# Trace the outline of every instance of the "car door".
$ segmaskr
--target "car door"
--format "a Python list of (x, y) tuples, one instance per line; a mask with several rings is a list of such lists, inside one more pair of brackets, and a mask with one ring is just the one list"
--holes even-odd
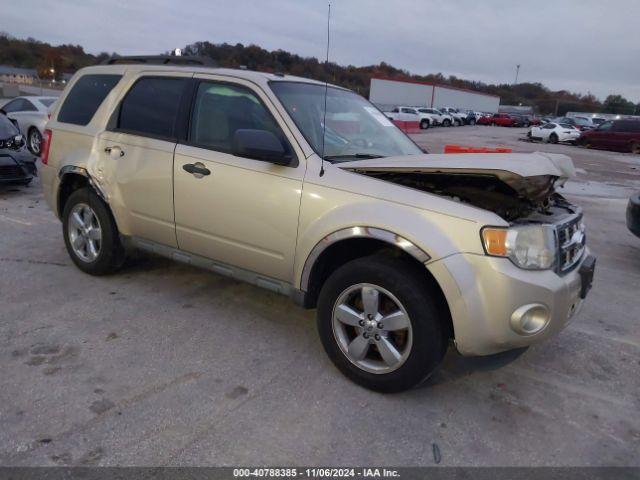
[[(174, 165), (174, 188), (176, 233), (179, 249), (255, 273), (291, 283), (297, 234), (299, 210), (305, 166), (305, 158), (283, 120), (274, 108), (270, 108), (271, 101), (260, 89), (250, 82), (238, 79), (232, 81), (227, 77), (203, 74), (197, 76), (189, 129), (187, 139), (176, 147)], [(292, 164), (285, 166), (241, 156), (234, 147), (236, 132), (247, 129), (268, 131), (274, 134), (293, 157)]]
[(189, 87), (189, 79), (194, 74), (182, 73), (167, 73), (160, 76), (147, 73), (135, 77), (112, 117), (106, 130), (99, 135), (95, 170), (107, 194), (120, 230), (129, 235), (154, 241), (172, 247), (177, 247), (175, 228), (173, 196), (173, 156), (177, 141), (177, 120), (181, 102)]
[(614, 121), (607, 121), (602, 124), (596, 129), (592, 131), (584, 133), (588, 138), (587, 142), (591, 147), (598, 148), (610, 148), (610, 140), (607, 138), (611, 135), (611, 131)]

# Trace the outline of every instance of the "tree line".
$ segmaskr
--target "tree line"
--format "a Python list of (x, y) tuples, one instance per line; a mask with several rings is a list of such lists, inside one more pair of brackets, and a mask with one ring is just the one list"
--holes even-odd
[[(305, 57), (282, 50), (269, 51), (255, 45), (232, 44), (223, 43), (219, 44), (203, 41), (186, 45), (182, 54), (209, 57), (222, 67), (237, 68), (271, 72), (279, 72), (326, 81), (351, 89), (368, 98), (370, 79), (375, 76), (435, 83), (474, 90), (499, 96), (503, 105), (531, 105), (539, 114), (555, 114), (562, 115), (568, 111), (583, 111), (628, 114), (640, 113), (640, 103), (634, 103), (617, 94), (611, 94), (603, 101), (590, 94), (575, 93), (564, 90), (552, 91), (541, 83), (491, 84), (440, 74), (417, 75), (383, 62), (379, 64), (359, 67), (338, 65), (331, 62), (327, 64), (313, 57)], [(18, 39), (6, 33), (0, 33), (0, 65), (36, 69), (41, 78), (61, 79), (63, 73), (72, 73), (80, 68), (98, 63), (117, 54), (105, 52), (95, 55), (85, 52), (82, 46), (69, 44), (54, 46), (32, 38)]]

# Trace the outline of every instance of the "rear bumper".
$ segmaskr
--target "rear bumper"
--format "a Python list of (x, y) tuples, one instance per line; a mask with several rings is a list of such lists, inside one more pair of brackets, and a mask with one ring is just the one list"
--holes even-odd
[(626, 221), (628, 229), (636, 236), (640, 237), (640, 194), (632, 196), (629, 200), (626, 212)]
[[(529, 271), (518, 268), (507, 259), (474, 254), (456, 254), (428, 265), (429, 269), (441, 286), (450, 308), (453, 323), (456, 347), (461, 354), (470, 356), (492, 354), (537, 343), (555, 335), (565, 327), (580, 309), (590, 287), (595, 259), (586, 251), (578, 267), (562, 276), (550, 270), (540, 271)], [(533, 334), (518, 333), (512, 326), (513, 317), (525, 307), (530, 305), (540, 305), (548, 310), (548, 321), (545, 327)]]

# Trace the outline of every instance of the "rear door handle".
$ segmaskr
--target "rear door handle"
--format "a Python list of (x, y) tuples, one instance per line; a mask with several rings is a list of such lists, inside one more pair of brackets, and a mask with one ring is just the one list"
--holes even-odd
[(200, 178), (204, 176), (210, 175), (210, 170), (203, 164), (199, 162), (193, 164), (184, 164), (183, 169), (187, 172), (194, 175), (196, 178)]
[(123, 157), (125, 154), (121, 147), (117, 146), (112, 146), (114, 147), (106, 147), (104, 150), (106, 154), (107, 152), (110, 156), (115, 157), (120, 156), (118, 157)]

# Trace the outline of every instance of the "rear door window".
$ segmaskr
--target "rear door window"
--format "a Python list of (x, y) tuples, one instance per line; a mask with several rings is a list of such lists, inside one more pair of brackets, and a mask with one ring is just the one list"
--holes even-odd
[(59, 122), (84, 126), (88, 124), (103, 101), (109, 93), (115, 86), (121, 78), (121, 75), (91, 74), (82, 77), (76, 82), (67, 96), (61, 108), (57, 118)]
[(117, 126), (117, 130), (122, 132), (165, 139), (176, 139), (175, 126), (181, 99), (187, 83), (187, 78), (159, 77), (143, 77), (135, 83), (126, 95), (121, 104)]

